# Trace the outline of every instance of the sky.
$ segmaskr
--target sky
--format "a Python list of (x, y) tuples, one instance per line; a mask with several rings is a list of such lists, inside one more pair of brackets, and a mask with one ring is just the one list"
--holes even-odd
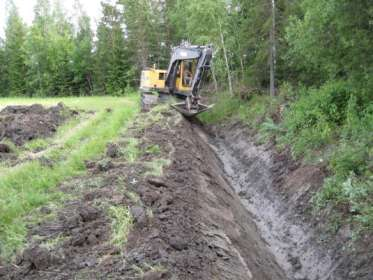
[[(96, 24), (99, 20), (101, 16), (101, 7), (100, 2), (103, 0), (80, 0), (84, 10), (91, 18), (92, 28), (96, 28)], [(31, 24), (33, 19), (34, 13), (33, 9), (37, 0), (13, 0), (18, 9), (20, 15), (25, 23), (29, 25)], [(0, 37), (4, 37), (4, 31), (6, 20), (6, 12), (5, 8), (7, 0), (0, 0)], [(60, 2), (69, 15), (72, 15), (74, 11), (73, 6), (75, 0), (61, 0)]]

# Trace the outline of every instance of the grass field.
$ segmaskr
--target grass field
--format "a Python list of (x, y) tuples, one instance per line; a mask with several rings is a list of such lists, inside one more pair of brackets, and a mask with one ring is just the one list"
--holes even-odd
[(5, 259), (21, 248), (24, 243), (27, 223), (25, 217), (29, 217), (40, 207), (48, 203), (62, 200), (62, 195), (55, 187), (62, 182), (74, 176), (85, 174), (85, 161), (97, 158), (105, 151), (106, 144), (116, 138), (120, 132), (123, 132), (139, 110), (138, 97), (134, 94), (125, 97), (96, 97), (28, 99), (8, 98), (0, 99), (0, 109), (8, 105), (26, 105), (38, 103), (47, 106), (51, 106), (61, 102), (72, 109), (88, 111), (94, 111), (95, 114), (81, 113), (79, 117), (68, 122), (59, 128), (55, 136), (49, 139), (36, 140), (29, 143), (18, 151), (20, 157), (28, 151), (40, 146), (46, 150), (42, 156), (53, 162), (53, 166), (45, 166), (38, 159), (26, 161), (13, 167), (0, 167), (0, 255)]

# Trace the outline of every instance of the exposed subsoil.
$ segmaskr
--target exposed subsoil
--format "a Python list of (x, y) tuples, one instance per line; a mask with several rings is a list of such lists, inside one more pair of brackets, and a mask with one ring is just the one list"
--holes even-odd
[[(148, 127), (139, 129), (138, 123), (123, 136), (119, 142), (108, 146), (107, 157), (97, 162), (86, 162), (89, 169), (88, 176), (75, 179), (60, 186), (61, 191), (74, 196), (52, 216), (53, 209), (46, 207), (39, 210), (53, 217), (37, 225), (30, 226), (28, 238), (28, 246), (13, 265), (0, 268), (0, 279), (264, 279), (286, 279), (285, 275), (261, 238), (250, 214), (241, 203), (238, 196), (224, 178), (220, 168), (220, 163), (210, 148), (195, 132), (192, 124), (181, 118), (178, 114), (165, 112), (161, 120)], [(113, 206), (128, 206), (134, 218), (134, 223), (125, 246), (117, 247), (110, 242), (112, 233), (111, 220), (108, 209)], [(140, 140), (143, 153), (135, 163), (128, 163), (122, 155), (120, 150), (126, 146), (126, 137), (135, 137)], [(162, 177), (146, 176), (149, 163), (159, 158), (170, 158), (170, 165), (164, 168)], [(162, 153), (158, 154), (145, 152), (149, 146), (158, 145)]]
[(209, 128), (210, 137), (206, 141), (219, 157), (227, 179), (240, 197), (242, 203), (255, 218), (255, 222), (259, 229), (260, 234), (265, 240), (279, 265), (284, 269), (288, 279), (331, 280), (345, 280), (350, 279), (373, 280), (373, 237), (370, 233), (355, 241), (353, 239), (353, 233), (349, 225), (340, 226), (334, 229), (330, 222), (331, 214), (328, 208), (316, 214), (312, 212), (312, 199), (315, 193), (322, 187), (323, 181), (327, 174), (324, 164), (308, 165), (292, 160), (289, 151), (277, 152), (274, 143), (258, 144), (258, 136), (249, 132), (245, 125), (238, 123), (232, 123)]
[[(7, 139), (14, 143), (15, 145), (20, 146), (26, 142), (38, 138), (43, 138), (52, 136), (56, 131), (58, 126), (60, 125), (74, 112), (69, 110), (61, 103), (56, 106), (45, 108), (41, 104), (36, 104), (29, 106), (8, 106), (0, 111), (0, 141)], [(0, 152), (4, 152), (1, 149)]]

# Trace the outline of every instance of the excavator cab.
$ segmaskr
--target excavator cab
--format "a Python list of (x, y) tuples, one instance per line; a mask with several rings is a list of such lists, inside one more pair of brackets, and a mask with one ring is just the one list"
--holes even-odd
[(196, 68), (196, 60), (184, 60), (186, 61), (181, 61), (177, 72), (177, 76), (175, 88), (177, 92), (184, 92), (186, 93), (191, 91), (192, 89), (192, 83)]
[(168, 70), (159, 70), (154, 67), (150, 69), (146, 69), (142, 71), (141, 78), (140, 89), (143, 95), (157, 93), (162, 95), (167, 94), (175, 96), (184, 101), (179, 103), (171, 105), (171, 106), (185, 116), (190, 118), (210, 109), (213, 105), (208, 106), (200, 103), (200, 98), (199, 93), (203, 77), (210, 68), (210, 64), (212, 59), (212, 46), (193, 46), (187, 43), (183, 43), (182, 45), (173, 49), (172, 56), (169, 65)]

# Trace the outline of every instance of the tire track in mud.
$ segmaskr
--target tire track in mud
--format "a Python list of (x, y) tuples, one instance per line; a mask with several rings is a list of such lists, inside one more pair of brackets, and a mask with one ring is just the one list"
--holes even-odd
[[(119, 148), (125, 148), (127, 136), (139, 139), (142, 154), (135, 162), (129, 163), (121, 156), (88, 163), (89, 175), (75, 179), (62, 185), (60, 189), (69, 194), (74, 194), (74, 198), (66, 202), (62, 209), (57, 210), (55, 217), (30, 228), (28, 240), (29, 246), (17, 259), (15, 266), (0, 266), (0, 279), (194, 279), (212, 280), (216, 279), (245, 280), (250, 279), (267, 280), (286, 279), (285, 274), (276, 262), (257, 230), (253, 218), (241, 203), (239, 198), (224, 177), (219, 160), (203, 139), (197, 134), (191, 123), (181, 118), (177, 113), (163, 112), (161, 120), (142, 128), (139, 121), (118, 140)], [(125, 246), (114, 246), (111, 241), (112, 223), (108, 210), (111, 206), (118, 207), (128, 207), (133, 217), (133, 225)], [(163, 175), (156, 177), (149, 174), (149, 163), (161, 158), (169, 158), (171, 163), (163, 168)], [(160, 154), (146, 153), (147, 147), (155, 145), (160, 146)], [(50, 212), (50, 208), (41, 211)]]

